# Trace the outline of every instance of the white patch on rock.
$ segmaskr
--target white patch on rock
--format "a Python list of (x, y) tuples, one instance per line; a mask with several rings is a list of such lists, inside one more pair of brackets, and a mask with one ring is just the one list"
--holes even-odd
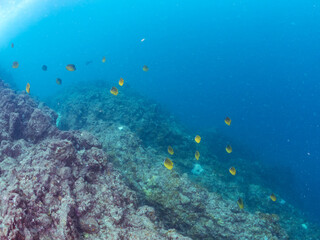
[(285, 204), (287, 202), (283, 199), (281, 199), (280, 204)]
[(58, 116), (56, 120), (56, 127), (60, 127), (59, 126), (61, 119), (61, 113), (58, 112), (58, 114), (57, 112)]
[(195, 175), (200, 175), (204, 170), (201, 166), (200, 164), (194, 164), (194, 166), (191, 172)]

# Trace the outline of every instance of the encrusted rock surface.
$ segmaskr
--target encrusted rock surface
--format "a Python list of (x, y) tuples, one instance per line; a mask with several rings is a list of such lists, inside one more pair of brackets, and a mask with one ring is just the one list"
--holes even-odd
[(155, 211), (152, 207), (139, 205), (135, 192), (129, 189), (123, 182), (120, 173), (113, 168), (106, 154), (101, 148), (101, 144), (89, 133), (77, 131), (60, 131), (55, 126), (57, 115), (47, 107), (41, 106), (41, 108), (26, 94), (17, 94), (11, 90), (0, 80), (0, 223), (0, 240), (33, 240), (99, 239), (108, 239), (112, 240), (125, 239), (191, 239), (178, 234), (175, 229), (165, 230)]
[[(86, 86), (82, 88), (70, 90), (68, 95), (63, 95), (54, 99), (54, 104), (61, 115), (60, 127), (67, 129), (82, 129), (92, 133), (99, 139), (114, 165), (122, 173), (130, 187), (136, 190), (140, 199), (155, 207), (160, 218), (169, 228), (175, 228), (193, 239), (289, 239), (288, 235), (279, 224), (279, 217), (274, 214), (244, 211), (239, 209), (236, 203), (236, 199), (222, 197), (219, 193), (210, 191), (190, 180), (191, 170), (195, 162), (194, 153), (196, 148), (193, 138), (170, 117), (163, 115), (154, 104), (150, 104), (136, 96), (121, 92), (116, 97), (108, 93), (107, 89)], [(170, 171), (163, 166), (163, 161), (168, 155), (165, 148), (169, 145), (173, 145), (176, 153), (172, 156), (175, 165), (174, 170)], [(217, 157), (208, 154), (204, 161), (201, 157), (201, 162), (217, 161)], [(219, 180), (219, 176), (212, 175), (212, 181)], [(226, 182), (220, 181), (221, 187), (226, 186)], [(206, 151), (202, 148), (201, 153)], [(189, 171), (180, 171), (182, 169)]]

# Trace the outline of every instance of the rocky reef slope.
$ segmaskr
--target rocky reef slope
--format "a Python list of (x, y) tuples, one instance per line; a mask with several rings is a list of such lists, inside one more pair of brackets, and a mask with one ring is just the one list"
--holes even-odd
[[(213, 174), (209, 167), (206, 167), (206, 162), (216, 163), (219, 169), (219, 159), (209, 151), (205, 145), (196, 146), (192, 136), (171, 117), (159, 109), (157, 105), (144, 100), (134, 94), (127, 92), (120, 92), (118, 96), (111, 95), (106, 88), (90, 86), (84, 86), (68, 90), (66, 94), (62, 94), (51, 100), (51, 105), (60, 114), (60, 119), (57, 123), (62, 129), (82, 129), (90, 132), (97, 137), (108, 154), (112, 163), (122, 173), (130, 187), (136, 190), (141, 202), (145, 202), (155, 207), (160, 218), (167, 227), (174, 228), (193, 239), (289, 239), (286, 231), (279, 225), (279, 215), (244, 210), (240, 210), (237, 205), (236, 200), (213, 190), (209, 191), (195, 176), (191, 176), (191, 170), (196, 162), (193, 154), (198, 147), (203, 155), (200, 162), (210, 177), (216, 188), (232, 189), (237, 197), (242, 196), (237, 188), (237, 184), (224, 181), (218, 174)], [(171, 144), (176, 152), (172, 157), (175, 165), (174, 170), (170, 171), (163, 166), (164, 159), (169, 156), (166, 149)]]
[(129, 189), (123, 182), (120, 174), (113, 167), (109, 160), (109, 156), (102, 150), (101, 145), (92, 135), (86, 132), (74, 131), (61, 131), (56, 128), (55, 124), (57, 117), (56, 113), (46, 107), (36, 104), (26, 93), (18, 94), (11, 90), (0, 80), (0, 217), (0, 240), (33, 240), (37, 239), (41, 240), (92, 239), (190, 239), (179, 234), (174, 229), (166, 230), (158, 219), (155, 211), (152, 207), (140, 205), (135, 192)]

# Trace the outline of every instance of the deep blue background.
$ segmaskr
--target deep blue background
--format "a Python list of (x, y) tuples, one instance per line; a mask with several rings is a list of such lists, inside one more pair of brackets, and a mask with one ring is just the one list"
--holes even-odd
[[(319, 1), (268, 1), (264, 0), (256, 1), (230, 1), (226, 0), (212, 1), (182, 1), (174, 0), (152, 1), (97, 1), (59, 8), (47, 5), (47, 15), (39, 21), (29, 21), (21, 15), (12, 26), (12, 38), (0, 46), (1, 54), (0, 65), (10, 73), (18, 84), (19, 89), (23, 90), (26, 82), (30, 82), (32, 95), (42, 97), (55, 94), (65, 86), (98, 80), (109, 82), (111, 88), (122, 76), (125, 80), (125, 85), (135, 89), (143, 95), (159, 102), (195, 131), (216, 128), (235, 141), (243, 143), (268, 165), (282, 168), (293, 172), (295, 177), (292, 183), (296, 192), (291, 192), (289, 201), (298, 203), (306, 211), (319, 220), (320, 212), (320, 165), (319, 161), (320, 131), (320, 5)], [(65, 70), (65, 65), (73, 62), (77, 67), (77, 71), (72, 73)], [(226, 128), (223, 121), (227, 115), (232, 119), (232, 127)], [(16, 60), (20, 62), (20, 69), (11, 69), (11, 63)], [(62, 78), (63, 86), (57, 86), (55, 82), (56, 77)], [(146, 64), (150, 69), (149, 73), (143, 72), (141, 67)], [(43, 63), (49, 67), (47, 73), (40, 70)], [(101, 60), (104, 55), (108, 59), (104, 65)], [(85, 62), (90, 60), (94, 62), (86, 67)], [(11, 49), (10, 43), (15, 42), (15, 48)], [(24, 25), (20, 30), (13, 27)]]

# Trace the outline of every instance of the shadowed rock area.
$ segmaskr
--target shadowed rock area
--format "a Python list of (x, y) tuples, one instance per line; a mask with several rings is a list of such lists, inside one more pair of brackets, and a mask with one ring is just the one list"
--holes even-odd
[(165, 230), (155, 211), (152, 207), (139, 204), (135, 192), (131, 190), (123, 183), (121, 175), (116, 171), (108, 160), (109, 156), (103, 151), (97, 139), (87, 132), (77, 131), (59, 131), (55, 125), (57, 114), (42, 104), (38, 105), (25, 93), (17, 94), (11, 90), (0, 80), (0, 209), (0, 240), (34, 240), (99, 239), (190, 239), (179, 234), (173, 229)]

